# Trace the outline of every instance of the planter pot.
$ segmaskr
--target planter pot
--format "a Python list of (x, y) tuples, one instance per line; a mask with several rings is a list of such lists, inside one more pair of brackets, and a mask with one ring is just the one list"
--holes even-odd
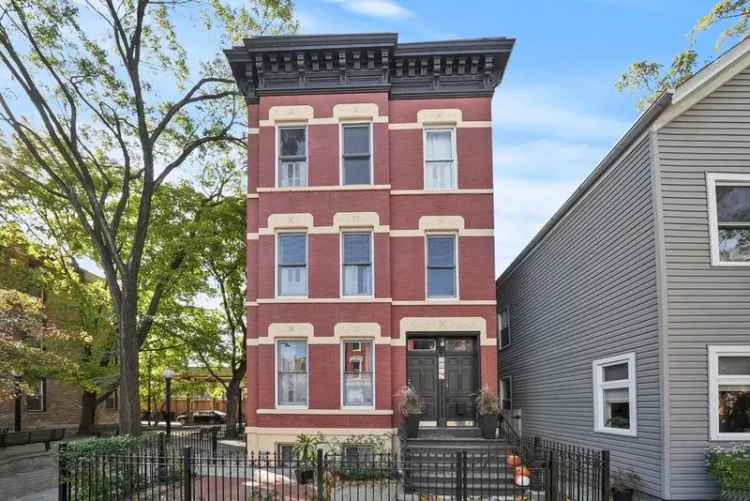
[(630, 489), (625, 491), (621, 491), (612, 489), (612, 501), (633, 501), (633, 490)]
[(479, 422), (481, 433), (482, 438), (489, 439), (495, 439), (497, 435), (498, 421), (498, 416), (492, 415), (485, 416), (479, 415)]
[(309, 483), (313, 481), (314, 477), (315, 470), (312, 468), (307, 466), (303, 466), (296, 470), (296, 479), (299, 484), (305, 484)]
[(407, 415), (405, 421), (406, 419), (406, 426), (407, 438), (417, 438), (418, 436), (420, 417), (419, 415)]

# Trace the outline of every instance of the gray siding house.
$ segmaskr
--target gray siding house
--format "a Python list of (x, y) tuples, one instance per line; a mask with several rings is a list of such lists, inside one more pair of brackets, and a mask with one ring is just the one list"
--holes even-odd
[(673, 92), (665, 93), (648, 109), (497, 280), (498, 311), (500, 331), (499, 379), (504, 406), (522, 410), (523, 435), (535, 435), (610, 450), (613, 465), (640, 475), (640, 491), (648, 497), (672, 500), (717, 499), (718, 488), (706, 475), (704, 452), (710, 446), (750, 440), (750, 39), (740, 43)]

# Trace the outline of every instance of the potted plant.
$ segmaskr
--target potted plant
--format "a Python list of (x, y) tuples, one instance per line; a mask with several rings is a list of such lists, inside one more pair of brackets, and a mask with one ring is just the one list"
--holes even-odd
[(298, 483), (305, 484), (313, 480), (315, 471), (314, 466), (318, 447), (321, 442), (319, 437), (302, 433), (297, 436), (293, 448), (297, 461), (296, 475)]
[(636, 474), (619, 468), (613, 471), (611, 479), (610, 487), (612, 495), (612, 501), (632, 501), (635, 489), (636, 489), (640, 482), (640, 477)]
[(485, 387), (475, 396), (475, 401), (479, 418), (479, 425), (482, 437), (488, 439), (495, 439), (499, 422), (498, 417), (501, 413), (500, 401), (498, 397), (487, 388)]
[(405, 417), (407, 438), (416, 438), (418, 435), (420, 417), (423, 411), (423, 403), (416, 392), (410, 387), (406, 387), (399, 395), (400, 399), (399, 408), (401, 415)]

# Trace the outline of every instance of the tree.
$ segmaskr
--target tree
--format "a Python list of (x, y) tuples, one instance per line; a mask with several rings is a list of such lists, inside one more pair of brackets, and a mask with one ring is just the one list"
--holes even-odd
[[(0, 5), (0, 66), (5, 70), (7, 86), (0, 91), (0, 119), (12, 130), (17, 148), (32, 159), (33, 168), (15, 162), (3, 166), (18, 183), (35, 184), (51, 198), (69, 207), (78, 230), (73, 237), (84, 236), (104, 274), (119, 337), (120, 399), (119, 415), (121, 430), (126, 433), (139, 431), (138, 353), (151, 328), (161, 302), (184, 264), (185, 252), (176, 241), (165, 253), (152, 256), (164, 266), (147, 288), (142, 287), (145, 253), (153, 232), (154, 201), (172, 173), (241, 143), (243, 104), (220, 53), (202, 63), (195, 72), (186, 61), (190, 56), (180, 41), (187, 36), (209, 38), (214, 35), (224, 46), (244, 35), (294, 30), (291, 0), (255, 0), (246, 8), (232, 9), (219, 0), (202, 2), (133, 0), (90, 2), (67, 0), (1, 0)], [(204, 20), (197, 33), (178, 33), (178, 26), (190, 25), (196, 19)]]
[(665, 70), (664, 65), (648, 60), (637, 61), (631, 64), (626, 72), (621, 75), (615, 85), (618, 91), (622, 92), (627, 91), (640, 96), (637, 105), (639, 111), (647, 108), (662, 92), (676, 88), (693, 75), (697, 68), (698, 62), (698, 54), (692, 46), (696, 36), (701, 33), (718, 24), (729, 23), (727, 27), (722, 31), (716, 43), (717, 51), (726, 41), (745, 36), (748, 32), (748, 24), (750, 20), (750, 0), (720, 0), (710, 10), (707, 14), (700, 18), (690, 31), (690, 47), (674, 56), (670, 66)]

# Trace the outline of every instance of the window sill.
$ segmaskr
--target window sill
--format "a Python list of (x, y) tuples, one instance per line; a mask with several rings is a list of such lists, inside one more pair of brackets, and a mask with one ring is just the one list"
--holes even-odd
[(750, 261), (721, 261), (717, 262), (712, 262), (710, 266), (718, 268), (729, 267), (727, 268), (736, 267), (750, 267)]
[(598, 428), (594, 430), (597, 433), (612, 435), (632, 437), (637, 437), (637, 430), (630, 430), (602, 427), (604, 428)]
[(723, 442), (750, 441), (750, 433), (720, 433), (710, 437), (710, 441)]

